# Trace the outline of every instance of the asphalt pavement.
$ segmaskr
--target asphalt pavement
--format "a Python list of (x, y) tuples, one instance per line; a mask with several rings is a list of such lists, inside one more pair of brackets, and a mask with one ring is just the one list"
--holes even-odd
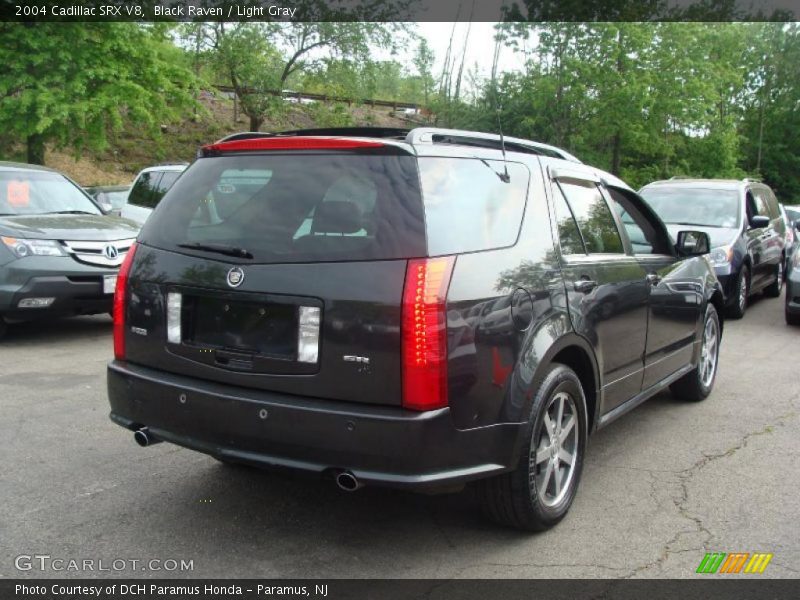
[[(774, 557), (761, 577), (797, 577), (800, 573), (800, 396), (800, 329), (784, 325), (782, 299), (756, 299), (743, 321), (726, 321), (716, 388), (707, 401), (686, 404), (663, 393), (591, 437), (579, 493), (568, 517), (553, 530), (542, 534), (523, 534), (495, 526), (480, 515), (470, 492), (432, 497), (368, 487), (349, 495), (327, 481), (222, 465), (209, 457), (167, 444), (139, 448), (130, 434), (109, 421), (104, 368), (112, 352), (110, 318), (101, 316), (13, 327), (0, 346), (0, 577), (330, 577), (493, 578), (692, 577), (705, 552), (770, 552)], [(181, 560), (193, 568), (181, 572)]]

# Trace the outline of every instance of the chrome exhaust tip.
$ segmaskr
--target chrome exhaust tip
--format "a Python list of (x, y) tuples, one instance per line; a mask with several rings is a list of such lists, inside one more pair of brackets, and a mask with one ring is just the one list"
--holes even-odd
[(347, 471), (342, 471), (336, 475), (336, 483), (339, 488), (340, 489), (347, 492), (355, 492), (363, 486), (351, 472)]
[(144, 427), (134, 432), (134, 439), (137, 444), (141, 447), (146, 447), (160, 442), (162, 441), (156, 438), (149, 432), (148, 428)]

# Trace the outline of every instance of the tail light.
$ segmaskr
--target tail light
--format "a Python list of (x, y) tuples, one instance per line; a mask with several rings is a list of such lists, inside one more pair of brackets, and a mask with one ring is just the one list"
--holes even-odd
[(409, 260), (403, 294), (402, 317), (403, 408), (422, 411), (445, 407), (448, 403), (447, 378), (447, 343), (446, 298), (454, 261), (453, 257)]
[(137, 246), (134, 242), (128, 251), (126, 256), (121, 265), (117, 277), (113, 305), (113, 326), (114, 354), (116, 359), (121, 360), (125, 360), (125, 327), (127, 303), (127, 282)]

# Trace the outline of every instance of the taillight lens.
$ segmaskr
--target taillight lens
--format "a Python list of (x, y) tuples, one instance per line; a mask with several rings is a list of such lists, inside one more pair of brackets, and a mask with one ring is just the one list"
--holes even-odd
[(452, 257), (410, 260), (408, 264), (403, 295), (402, 322), (403, 408), (422, 411), (445, 407), (448, 403), (447, 378), (447, 343), (446, 298), (454, 261)]
[(127, 286), (129, 274), (137, 246), (136, 243), (133, 243), (120, 267), (117, 277), (113, 305), (113, 326), (114, 354), (116, 359), (121, 360), (125, 360), (125, 328), (127, 301)]

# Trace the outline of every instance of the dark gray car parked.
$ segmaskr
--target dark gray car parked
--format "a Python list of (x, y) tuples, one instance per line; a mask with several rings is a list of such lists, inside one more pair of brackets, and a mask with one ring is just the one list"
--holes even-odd
[(120, 271), (115, 299), (115, 357), (107, 369), (112, 421), (131, 431), (142, 447), (163, 440), (209, 454), (222, 461), (298, 469), (326, 476), (350, 492), (365, 484), (429, 490), (476, 482), (484, 509), (495, 521), (533, 531), (553, 526), (565, 516), (578, 487), (588, 435), (669, 386), (679, 398), (697, 401), (708, 396), (714, 384), (722, 331), (720, 286), (705, 256), (710, 244), (706, 233), (682, 230), (673, 244), (662, 222), (628, 185), (558, 149), (531, 141), (473, 132), (423, 128), (408, 131), (357, 129), (245, 135), (206, 146), (158, 205)]
[(8, 323), (49, 317), (111, 312), (117, 272), (138, 232), (136, 225), (120, 218), (105, 215), (90, 197), (76, 184), (58, 172), (42, 167), (16, 163), (0, 162), (0, 336), (5, 333)]
[(654, 182), (643, 187), (639, 192), (665, 223), (672, 234), (688, 227), (706, 232), (711, 240), (712, 250), (709, 256), (725, 293), (727, 313), (732, 317), (740, 318), (744, 315), (750, 296), (761, 291), (767, 296), (779, 297), (783, 283), (786, 254), (786, 225), (776, 198), (771, 189), (763, 183), (750, 180), (674, 179)]

